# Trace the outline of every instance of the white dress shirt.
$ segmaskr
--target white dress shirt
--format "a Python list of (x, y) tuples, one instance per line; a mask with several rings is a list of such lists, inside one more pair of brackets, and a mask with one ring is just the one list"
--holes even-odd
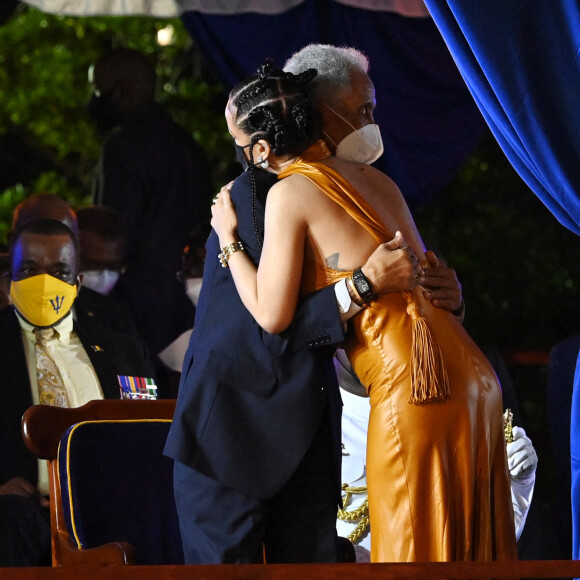
[[(59, 333), (46, 341), (46, 349), (59, 369), (69, 401), (71, 407), (81, 406), (92, 400), (104, 398), (100, 383), (92, 364), (80, 340), (73, 329), (73, 316), (69, 313), (66, 317), (53, 327)], [(36, 368), (35, 335), (34, 331), (35, 327), (17, 315), (20, 326), (25, 352), (33, 404), (39, 404), (39, 398)], [(38, 487), (41, 494), (46, 495), (48, 491), (48, 478), (46, 461), (39, 459), (39, 476)]]

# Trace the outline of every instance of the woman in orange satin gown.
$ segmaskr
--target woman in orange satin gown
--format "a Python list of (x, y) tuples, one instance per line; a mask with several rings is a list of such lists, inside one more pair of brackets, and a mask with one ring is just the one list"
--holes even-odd
[[(371, 406), (367, 450), (367, 477), (372, 534), (371, 561), (407, 561), (507, 560), (516, 558), (514, 527), (503, 431), (501, 391), (494, 370), (454, 316), (447, 311), (433, 307), (418, 288), (381, 295), (351, 320), (345, 348), (354, 370), (369, 392)], [(252, 97), (231, 97), (225, 112), (229, 130), (238, 145), (248, 149), (250, 163), (268, 161), (268, 170), (276, 172), (280, 180), (268, 193), (262, 256), (258, 271), (238, 245), (227, 261), (243, 303), (267, 332), (282, 332), (290, 323), (299, 297), (351, 275), (355, 267), (364, 262), (377, 245), (389, 241), (398, 231), (425, 269), (429, 266), (419, 234), (400, 191), (389, 178), (372, 167), (333, 158), (323, 141), (310, 139), (299, 156), (284, 152), (276, 134), (291, 134), (296, 120), (254, 90), (255, 107), (271, 109), (251, 126), (244, 122), (252, 112)], [(235, 210), (226, 191), (221, 193), (212, 210), (212, 223), (223, 247), (237, 243)]]

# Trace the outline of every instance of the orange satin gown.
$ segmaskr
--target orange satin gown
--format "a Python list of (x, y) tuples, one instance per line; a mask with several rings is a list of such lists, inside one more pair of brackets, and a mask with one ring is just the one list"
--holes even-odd
[[(350, 321), (351, 328), (345, 349), (356, 373), (368, 390), (371, 405), (367, 446), (367, 476), (371, 530), (371, 558), (372, 562), (491, 560), (517, 559), (516, 547), (503, 426), (501, 390), (493, 368), (456, 318), (449, 312), (432, 306), (416, 288), (413, 298), (440, 347), (449, 380), (450, 398), (444, 402), (416, 405), (408, 402), (411, 390), (410, 360), (412, 323), (404, 293), (392, 293), (382, 296)], [(278, 177), (301, 173), (317, 184), (321, 191), (339, 204), (381, 243), (393, 238), (378, 219), (374, 211), (339, 174), (317, 161), (328, 154), (316, 143)], [(330, 269), (306, 255), (303, 276), (303, 292), (308, 293), (338, 281), (350, 273)]]

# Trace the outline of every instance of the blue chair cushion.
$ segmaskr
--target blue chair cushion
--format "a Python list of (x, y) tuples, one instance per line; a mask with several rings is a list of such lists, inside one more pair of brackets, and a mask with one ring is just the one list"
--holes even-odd
[(167, 420), (107, 420), (81, 422), (70, 427), (61, 439), (58, 456), (58, 465), (64, 514), (71, 538), (78, 548), (90, 548), (114, 541), (128, 541), (135, 547), (137, 564), (180, 564), (184, 562), (173, 490), (173, 461), (162, 454), (171, 421)]

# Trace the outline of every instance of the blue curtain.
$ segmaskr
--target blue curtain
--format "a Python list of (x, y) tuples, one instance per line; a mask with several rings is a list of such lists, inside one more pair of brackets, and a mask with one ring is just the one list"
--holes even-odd
[(255, 71), (264, 58), (271, 55), (281, 67), (288, 57), (307, 44), (314, 42), (353, 46), (366, 53), (371, 63), (370, 75), (376, 87), (377, 102), (376, 121), (380, 126), (386, 153), (374, 164), (392, 177), (401, 189), (411, 207), (421, 204), (442, 188), (456, 173), (461, 164), (469, 157), (484, 131), (485, 124), (436, 27), (430, 18), (410, 18), (387, 12), (378, 12), (349, 7), (330, 0), (306, 0), (297, 7), (279, 15), (240, 14), (224, 16), (187, 12), (182, 17), (184, 24), (221, 81), (228, 90), (237, 82)]
[(576, 560), (580, 559), (580, 355), (576, 367), (572, 399), (570, 448), (571, 456), (571, 488), (572, 510), (572, 526), (573, 536), (572, 549), (573, 551), (572, 558)]
[(507, 157), (523, 179), (561, 223), (575, 233), (580, 234), (580, 173), (578, 166), (580, 155), (580, 6), (576, 0), (488, 0), (481, 2), (467, 0), (424, 0), (480, 110)]
[[(424, 0), (475, 100), (499, 144), (514, 167), (529, 186), (561, 223), (576, 234), (580, 233), (580, 172), (578, 168), (580, 152), (580, 7), (577, 0), (487, 0), (483, 2), (464, 0)], [(571, 441), (573, 558), (580, 558), (580, 362), (576, 369), (571, 411)]]

